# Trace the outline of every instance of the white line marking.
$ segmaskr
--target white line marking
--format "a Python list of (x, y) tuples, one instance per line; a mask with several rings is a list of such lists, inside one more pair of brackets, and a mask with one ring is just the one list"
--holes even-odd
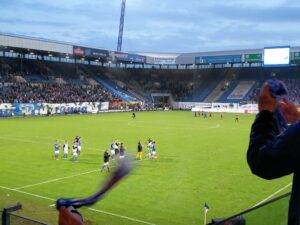
[[(109, 212), (92, 208), (88, 208), (88, 210), (105, 214), (117, 217), (124, 219), (133, 221), (145, 224), (152, 225), (157, 225), (146, 221), (141, 220), (130, 217), (125, 216)], [(56, 201), (56, 200), (51, 198), (35, 194), (14, 189), (2, 186), (0, 186), (0, 188), (16, 192), (21, 193), (27, 195), (33, 196), (35, 197), (44, 199), (52, 201)]]
[(45, 144), (49, 145), (53, 143), (48, 143), (36, 141), (28, 140), (24, 139), (20, 139), (7, 137), (0, 137), (0, 139), (9, 140), (23, 142), (37, 144)]
[(87, 174), (92, 173), (100, 170), (91, 170), (93, 171), (88, 171), (86, 172), (73, 175), (63, 177), (49, 180), (33, 184), (20, 187), (16, 188), (14, 188), (14, 190), (18, 190), (31, 187), (40, 185), (49, 183), (57, 181), (71, 178)]
[(34, 194), (27, 192), (22, 191), (11, 188), (6, 187), (2, 186), (0, 186), (0, 188), (8, 190), (13, 191), (27, 195), (28, 195), (44, 199), (52, 201), (54, 201), (56, 200), (48, 197), (45, 197), (40, 195)]
[(274, 196), (282, 191), (292, 185), (292, 182), (290, 183), (277, 191), (266, 198), (253, 206), (254, 207), (255, 207), (265, 202), (270, 199)]
[(116, 214), (107, 212), (101, 210), (90, 208), (88, 208), (89, 210), (102, 213), (104, 214), (108, 214), (108, 215), (120, 217), (125, 219), (133, 221), (142, 223), (150, 225), (155, 225), (155, 224), (145, 221), (144, 221), (137, 219), (131, 218), (129, 217)]

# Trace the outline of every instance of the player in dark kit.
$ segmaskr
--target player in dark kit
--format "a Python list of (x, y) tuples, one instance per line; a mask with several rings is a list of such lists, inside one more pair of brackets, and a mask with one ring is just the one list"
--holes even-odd
[(135, 119), (136, 115), (134, 110), (132, 113), (132, 118)]
[(142, 145), (140, 141), (139, 140), (137, 148), (137, 152), (136, 159), (141, 160), (142, 160)]
[(239, 114), (236, 114), (235, 117), (235, 122), (239, 122)]
[(123, 143), (121, 143), (120, 148), (120, 159), (126, 158), (125, 157), (125, 149)]
[(109, 160), (110, 156), (107, 150), (105, 150), (103, 158), (104, 159), (104, 163), (102, 167), (101, 168), (100, 172), (102, 173), (106, 166), (109, 173), (110, 171), (109, 164)]

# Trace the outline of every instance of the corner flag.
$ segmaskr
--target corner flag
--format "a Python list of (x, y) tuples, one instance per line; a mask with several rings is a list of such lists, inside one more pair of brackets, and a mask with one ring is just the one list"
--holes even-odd
[(204, 212), (207, 213), (209, 209), (209, 207), (207, 203), (205, 203), (204, 206)]
[(209, 209), (209, 207), (207, 203), (205, 201), (204, 208), (204, 225), (206, 225), (206, 221), (207, 213)]

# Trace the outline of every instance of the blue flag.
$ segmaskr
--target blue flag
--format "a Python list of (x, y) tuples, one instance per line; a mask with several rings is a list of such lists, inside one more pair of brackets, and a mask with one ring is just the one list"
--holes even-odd
[(205, 213), (207, 213), (209, 209), (209, 207), (207, 203), (204, 204), (204, 209)]

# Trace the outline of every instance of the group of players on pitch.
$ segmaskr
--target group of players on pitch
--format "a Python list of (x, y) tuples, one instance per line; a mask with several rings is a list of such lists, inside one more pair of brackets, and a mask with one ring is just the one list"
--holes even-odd
[[(106, 167), (109, 173), (110, 172), (110, 168), (109, 163), (110, 158), (113, 160), (121, 160), (125, 158), (125, 151), (126, 151), (123, 143), (118, 141), (119, 140), (113, 140), (111, 144), (110, 145), (110, 155), (108, 151), (109, 150), (105, 150), (103, 157), (104, 164), (103, 165), (100, 170), (101, 174), (103, 172)], [(146, 153), (145, 157), (154, 160), (157, 158), (156, 153), (156, 145), (155, 141), (150, 138), (149, 138), (145, 145), (146, 145)], [(142, 160), (143, 158), (143, 146), (140, 141), (139, 141), (137, 145), (137, 150), (136, 159), (138, 160)]]
[[(73, 162), (77, 162), (78, 158), (79, 154), (80, 155), (82, 148), (82, 144), (81, 137), (77, 136), (76, 136), (73, 141), (72, 150), (72, 156), (71, 161)], [(63, 154), (62, 158), (64, 159), (68, 159), (68, 156), (70, 148), (68, 142), (66, 141), (65, 140), (62, 149), (63, 147)], [(59, 160), (60, 150), (60, 145), (58, 141), (56, 140), (54, 144), (54, 159)]]
[[(125, 158), (125, 152), (126, 150), (123, 143), (117, 140), (113, 140), (111, 144), (110, 145), (110, 155), (108, 151), (109, 150), (105, 150), (103, 157), (103, 161), (104, 163), (99, 172), (103, 172), (104, 169), (107, 168), (107, 171), (110, 172), (109, 161), (111, 157), (111, 160), (121, 160)], [(77, 136), (74, 139), (72, 147), (72, 156), (71, 161), (73, 162), (77, 162), (81, 152), (82, 148), (82, 144), (81, 137)], [(150, 158), (148, 159), (154, 160), (157, 158), (156, 153), (156, 145), (155, 141), (150, 138), (149, 138), (147, 142), (145, 144), (146, 149), (145, 158)], [(60, 156), (60, 149), (61, 147), (58, 141), (56, 140), (54, 144), (54, 159), (59, 160)], [(63, 156), (60, 158), (67, 159), (68, 159), (69, 152), (70, 148), (68, 142), (66, 141), (65, 140), (62, 148), (63, 150)], [(142, 160), (143, 158), (143, 146), (140, 141), (139, 141), (137, 145), (137, 150), (136, 159), (138, 160)]]

